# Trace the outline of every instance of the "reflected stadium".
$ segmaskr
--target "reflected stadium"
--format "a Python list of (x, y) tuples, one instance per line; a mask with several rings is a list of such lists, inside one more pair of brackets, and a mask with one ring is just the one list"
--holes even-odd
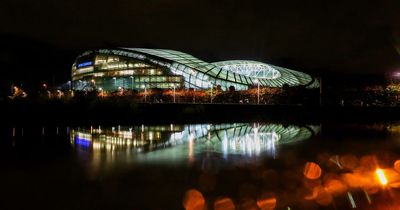
[(115, 127), (107, 128), (97, 127), (73, 129), (71, 132), (71, 145), (82, 151), (86, 151), (93, 156), (93, 160), (104, 162), (111, 158), (113, 162), (118, 160), (124, 162), (143, 162), (154, 163), (167, 162), (172, 164), (176, 164), (188, 162), (193, 162), (197, 155), (208, 153), (219, 153), (225, 159), (231, 159), (239, 156), (241, 160), (257, 158), (263, 156), (276, 157), (279, 145), (289, 144), (305, 140), (310, 138), (319, 132), (319, 126), (284, 126), (280, 124), (236, 123), (234, 124), (206, 124), (184, 125), (145, 126), (145, 125), (129, 127)]
[(178, 88), (209, 89), (207, 88), (220, 87), (223, 91), (233, 87), (237, 90), (246, 90), (257, 85), (264, 87), (303, 86), (310, 88), (315, 88), (319, 86), (318, 81), (309, 75), (301, 72), (260, 62), (247, 60), (235, 60), (209, 63), (182, 52), (172, 50), (160, 49), (128, 48), (119, 48), (115, 49), (102, 49), (87, 51), (78, 56), (72, 67), (72, 88), (75, 90), (91, 90), (96, 89), (113, 92), (119, 89), (133, 89), (138, 90), (148, 88), (153, 88), (168, 89), (173, 87)]

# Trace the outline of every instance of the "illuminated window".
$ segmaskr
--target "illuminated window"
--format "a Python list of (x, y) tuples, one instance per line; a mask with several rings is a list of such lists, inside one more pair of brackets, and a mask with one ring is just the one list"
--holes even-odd
[(107, 56), (101, 55), (97, 55), (95, 58), (95, 65), (103, 64), (107, 62)]

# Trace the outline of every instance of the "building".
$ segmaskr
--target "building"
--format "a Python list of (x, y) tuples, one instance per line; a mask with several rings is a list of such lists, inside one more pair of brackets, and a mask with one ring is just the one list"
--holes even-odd
[(120, 48), (116, 49), (100, 49), (85, 52), (78, 57), (72, 67), (72, 87), (76, 90), (89, 90), (98, 89), (112, 92), (122, 88), (125, 89), (133, 89), (156, 88), (164, 89), (171, 88), (182, 88), (205, 89), (220, 86), (223, 90), (227, 90), (231, 85), (237, 90), (246, 90), (257, 85), (271, 87), (281, 87), (286, 84), (290, 86), (295, 86), (318, 87), (318, 83), (314, 78), (307, 74), (292, 70), (255, 61), (243, 60), (235, 60), (210, 63), (203, 61), (188, 54), (173, 50), (157, 49), (131, 48)]

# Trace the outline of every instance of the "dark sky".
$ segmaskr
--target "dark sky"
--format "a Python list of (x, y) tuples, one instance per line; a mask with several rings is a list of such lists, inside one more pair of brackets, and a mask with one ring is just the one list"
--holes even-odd
[[(184, 51), (204, 60), (211, 61), (234, 59), (252, 59), (293, 68), (307, 72), (366, 73), (381, 73), (395, 70), (400, 67), (400, 56), (395, 46), (400, 40), (400, 0), (360, 0), (336, 1), (314, 0), (310, 1), (266, 0), (200, 0), (196, 1), (182, 0), (99, 0), (95, 1), (73, 0), (1, 0), (0, 5), (0, 35), (22, 37), (31, 41), (48, 45), (57, 50), (67, 51), (74, 56), (82, 49), (112, 46), (166, 48)], [(71, 64), (68, 57), (68, 68)]]

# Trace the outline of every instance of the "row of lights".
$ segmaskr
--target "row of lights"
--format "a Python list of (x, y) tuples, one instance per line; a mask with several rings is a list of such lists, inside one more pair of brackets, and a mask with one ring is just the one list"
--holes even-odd
[[(257, 83), (257, 104), (261, 103), (260, 102), (260, 83), (258, 79), (256, 79), (253, 81), (256, 85)], [(175, 104), (176, 100), (176, 85), (174, 84), (170, 86), (173, 88), (173, 101)], [(147, 100), (147, 89), (146, 85), (142, 85), (142, 88), (144, 88), (145, 98), (145, 103)], [(213, 96), (213, 87), (211, 87), (210, 92), (211, 90), (210, 96), (211, 94), (210, 101), (212, 104)], [(134, 77), (132, 76), (130, 76), (131, 80), (131, 87), (133, 90), (133, 86), (134, 80), (133, 82)], [(111, 78), (114, 80), (114, 85), (116, 88), (116, 77)], [(95, 84), (95, 80), (93, 79), (90, 81), (94, 84)], [(99, 91), (103, 91), (103, 90), (100, 86), (98, 89)], [(70, 85), (70, 90), (71, 88), (71, 81), (67, 81)], [(211, 84), (213, 83), (209, 82), (209, 86), (213, 85)], [(123, 88), (119, 86), (118, 89), (122, 89)], [(81, 82), (81, 80), (78, 81)]]

